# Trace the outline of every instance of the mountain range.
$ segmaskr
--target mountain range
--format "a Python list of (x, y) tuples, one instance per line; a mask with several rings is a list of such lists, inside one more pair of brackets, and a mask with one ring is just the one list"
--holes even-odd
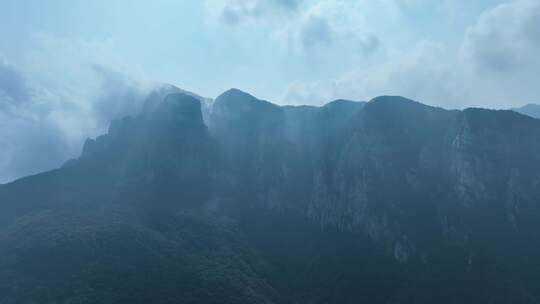
[(450, 110), (428, 106), (399, 96), (380, 96), (368, 102), (337, 100), (322, 106), (278, 106), (233, 88), (212, 101), (168, 85), (151, 93), (139, 115), (111, 122), (108, 133), (86, 141), (80, 157), (69, 161), (60, 168), (0, 186), (0, 304), (9, 303), (473, 303), (540, 303), (540, 121), (513, 111), (480, 109)]

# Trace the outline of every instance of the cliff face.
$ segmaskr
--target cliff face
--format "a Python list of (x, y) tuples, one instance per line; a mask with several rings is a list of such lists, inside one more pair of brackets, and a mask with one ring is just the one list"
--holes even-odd
[[(321, 108), (299, 107), (279, 107), (236, 92), (236, 106), (228, 104), (227, 113), (235, 113), (234, 118), (223, 115), (228, 96), (218, 98), (212, 118), (215, 137), (228, 154), (238, 158), (230, 160), (231, 167), (244, 169), (235, 177), (242, 180), (239, 184), (250, 190), (256, 189), (252, 200), (268, 208), (291, 209), (316, 222), (323, 228), (335, 228), (343, 231), (364, 233), (375, 241), (388, 242), (403, 262), (419, 248), (422, 238), (447, 239), (463, 246), (473, 233), (494, 232), (501, 229), (519, 233), (520, 205), (535, 209), (539, 166), (538, 121), (511, 112), (470, 109), (461, 112), (433, 108), (399, 97), (380, 97), (367, 104), (357, 103), (330, 104)], [(536, 213), (531, 210), (525, 217)]]
[(410, 303), (536, 303), (540, 296), (538, 263), (540, 206), (540, 121), (513, 112), (476, 109), (453, 111), (430, 107), (401, 97), (383, 96), (366, 103), (338, 100), (321, 107), (281, 107), (232, 89), (201, 108), (201, 97), (176, 91), (152, 93), (140, 115), (111, 123), (109, 133), (86, 143), (80, 158), (59, 169), (0, 186), (0, 301), (59, 303), (108, 301), (132, 303), (184, 301), (190, 303)]

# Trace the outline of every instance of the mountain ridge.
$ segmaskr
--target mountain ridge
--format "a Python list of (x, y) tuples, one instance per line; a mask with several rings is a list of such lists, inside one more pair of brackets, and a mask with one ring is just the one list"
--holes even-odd
[[(86, 143), (81, 157), (62, 168), (0, 186), (0, 296), (0, 302), (29, 302), (39, 298), (43, 303), (98, 302), (132, 303), (184, 301), (191, 303), (356, 303), (360, 300), (378, 303), (534, 303), (540, 295), (536, 257), (540, 250), (534, 243), (540, 236), (536, 224), (540, 218), (540, 121), (509, 111), (467, 109), (462, 111), (438, 109), (402, 97), (381, 96), (366, 103), (338, 100), (320, 107), (278, 106), (233, 88), (218, 97), (207, 111), (197, 96), (176, 92), (153, 98), (138, 116), (112, 122), (108, 133)], [(37, 254), (45, 259), (31, 259)]]

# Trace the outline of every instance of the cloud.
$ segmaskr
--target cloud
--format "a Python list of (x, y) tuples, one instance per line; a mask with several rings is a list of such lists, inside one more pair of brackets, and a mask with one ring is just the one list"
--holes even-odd
[(146, 81), (139, 70), (125, 63), (114, 54), (114, 44), (110, 41), (92, 41), (59, 37), (48, 34), (40, 34), (33, 37), (33, 49), (23, 55), (25, 59), (15, 65), (4, 60), (0, 62), (0, 147), (0, 183), (20, 177), (55, 168), (70, 158), (77, 157), (86, 138), (96, 136), (106, 131), (110, 120), (134, 114), (139, 110), (150, 86)]
[(264, 22), (269, 22), (273, 21), (277, 18), (291, 14), (297, 11), (303, 0), (207, 0), (206, 5), (213, 16), (218, 18), (222, 22), (229, 25), (235, 25), (250, 24)]
[(17, 102), (22, 102), (26, 101), (29, 97), (29, 93), (24, 80), (21, 74), (12, 66), (8, 64), (5, 60), (0, 58), (0, 99), (6, 102), (12, 103)]
[(302, 52), (317, 47), (331, 47), (337, 38), (338, 34), (326, 16), (312, 13), (305, 13), (296, 20), (291, 22), (286, 26), (276, 31), (275, 36), (276, 40), (284, 47), (289, 50), (295, 52)]
[(276, 29), (275, 38), (284, 47), (294, 52), (301, 52), (316, 48), (325, 47), (329, 47), (355, 50), (359, 53), (371, 53), (379, 47), (380, 42), (378, 37), (373, 33), (368, 30), (367, 22), (363, 14), (364, 1), (353, 2), (338, 0), (323, 0), (317, 2), (313, 5), (299, 12), (295, 18), (284, 24), (282, 24), (280, 28)]
[(334, 79), (292, 83), (283, 95), (284, 103), (297, 103), (321, 104), (337, 98), (347, 98), (359, 100), (368, 100), (378, 95), (391, 94), (406, 96), (429, 104), (452, 108), (461, 108), (469, 106), (480, 106), (494, 108), (506, 108), (530, 102), (540, 102), (540, 73), (540, 58), (536, 55), (540, 53), (540, 2), (533, 0), (515, 0), (497, 6), (487, 10), (478, 17), (477, 22), (464, 31), (463, 39), (457, 47), (451, 47), (443, 43), (426, 40), (398, 49), (386, 48), (378, 59), (362, 67), (352, 67), (345, 73)]
[(298, 38), (304, 48), (309, 48), (321, 44), (328, 44), (332, 41), (333, 31), (329, 23), (325, 18), (318, 16), (309, 16), (306, 21), (302, 26), (298, 34)]
[(467, 29), (460, 53), (460, 63), (469, 68), (470, 83), (476, 85), (475, 97), (484, 104), (502, 105), (506, 102), (507, 106), (519, 106), (525, 103), (540, 103), (540, 73), (540, 59), (538, 55), (540, 51), (540, 2), (533, 0), (514, 0), (499, 5), (482, 13), (476, 24)]
[(33, 174), (58, 167), (61, 163), (65, 161), (69, 154), (65, 150), (69, 147), (63, 139), (61, 135), (61, 131), (53, 121), (47, 118), (39, 119), (32, 119), (23, 113), (16, 115), (9, 115), (0, 111), (0, 145), (2, 148), (0, 151), (0, 182), (6, 182), (22, 176)]
[(500, 5), (482, 14), (476, 24), (467, 30), (463, 47), (463, 55), (473, 63), (475, 68), (489, 72), (512, 72), (518, 70), (530, 68), (532, 63), (535, 69), (539, 67), (540, 61), (537, 56), (540, 52), (540, 2), (535, 0), (519, 0)]
[(140, 110), (142, 106), (143, 100), (148, 90), (148, 85), (144, 84), (117, 71), (111, 70), (104, 66), (96, 65), (94, 68), (98, 77), (100, 78), (100, 87), (99, 92), (93, 100), (92, 110), (95, 115), (98, 125), (106, 125), (112, 120), (128, 115), (132, 116), (137, 114)]
[[(231, 26), (243, 27), (248, 29), (254, 26), (262, 27), (269, 29), (278, 44), (292, 52), (302, 52), (314, 49), (328, 47), (341, 47), (345, 44), (354, 44), (358, 52), (370, 53), (379, 47), (379, 38), (373, 33), (367, 30), (362, 8), (366, 5), (367, 1), (327, 0), (316, 1), (290, 0), (206, 0), (206, 6), (210, 16), (221, 23)], [(395, 7), (395, 3), (387, 6)], [(384, 2), (390, 0), (378, 0)]]
[(456, 93), (461, 83), (457, 83), (453, 80), (460, 77), (454, 77), (451, 64), (440, 60), (440, 58), (448, 57), (448, 51), (443, 45), (426, 41), (406, 50), (390, 50), (385, 56), (385, 60), (363, 68), (353, 69), (336, 79), (324, 81), (304, 82), (291, 83), (283, 96), (287, 103), (320, 105), (335, 99), (343, 98), (367, 101), (376, 96), (383, 95), (400, 95), (436, 104), (440, 103), (441, 96), (444, 96), (444, 101), (453, 107), (459, 107), (462, 95)]

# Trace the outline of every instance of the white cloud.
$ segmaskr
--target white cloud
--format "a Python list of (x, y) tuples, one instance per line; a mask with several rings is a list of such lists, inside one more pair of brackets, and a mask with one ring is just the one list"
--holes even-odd
[(274, 22), (283, 17), (292, 14), (296, 12), (303, 0), (206, 0), (206, 5), (207, 9), (213, 17), (226, 24), (231, 25), (249, 25), (268, 22)]
[(540, 59), (538, 55), (540, 51), (540, 1), (534, 0), (518, 0), (500, 5), (493, 9), (486, 12), (480, 16), (478, 23), (467, 30), (463, 47), (463, 55), (473, 63), (475, 68), (489, 72), (511, 72), (533, 68), (536, 75), (540, 64)]
[[(302, 52), (313, 48), (324, 47), (340, 47), (344, 44), (354, 44), (359, 52), (371, 52), (379, 46), (379, 40), (373, 32), (369, 31), (364, 18), (364, 8), (370, 6), (366, 0), (355, 1), (337, 0), (306, 1), (302, 0), (206, 0), (206, 6), (209, 14), (212, 18), (228, 25), (250, 28), (254, 26), (267, 26), (273, 34), (275, 41), (285, 48), (293, 52)], [(377, 0), (383, 6), (389, 10), (397, 8), (393, 0)]]
[(110, 120), (136, 113), (140, 107), (148, 87), (140, 71), (125, 63), (114, 54), (114, 47), (112, 41), (90, 41), (79, 39), (69, 39), (46, 34), (40, 34), (33, 37), (33, 47), (17, 65), (8, 63), (4, 59), (0, 65), (0, 147), (0, 182), (58, 167), (67, 159), (78, 156), (84, 140), (88, 137), (94, 137), (104, 132)]
[(363, 1), (354, 2), (335, 0), (323, 0), (301, 11), (296, 18), (291, 20), (287, 23), (276, 30), (275, 36), (280, 43), (287, 48), (295, 52), (300, 52), (316, 47), (325, 47), (340, 48), (346, 45), (356, 49), (359, 52), (368, 53), (374, 51), (379, 45), (379, 40), (377, 36), (370, 31), (363, 13)]
[(8, 64), (6, 60), (0, 57), (0, 99), (4, 100), (4, 102), (8, 102), (11, 104), (17, 102), (24, 102), (29, 98), (28, 93), (25, 82), (23, 78), (16, 69), (16, 68), (9, 64)]
[(285, 103), (299, 103), (320, 104), (336, 98), (348, 98), (360, 100), (368, 100), (379, 95), (401, 95), (430, 104), (453, 108), (459, 108), (468, 106), (501, 107), (509, 107), (529, 102), (540, 102), (540, 73), (540, 57), (540, 2), (533, 0), (515, 0), (497, 6), (484, 12), (472, 26), (465, 31), (462, 43), (456, 48), (451, 48), (443, 43), (423, 41), (401, 49), (386, 49), (385, 54), (366, 67), (353, 67), (343, 75), (335, 79), (315, 81), (306, 83), (298, 82), (291, 84), (285, 93), (283, 99)]
[(429, 42), (423, 42), (408, 50), (392, 50), (387, 53), (384, 61), (369, 66), (365, 68), (353, 69), (338, 79), (326, 81), (319, 81), (308, 83), (294, 83), (287, 89), (284, 98), (288, 103), (301, 104), (322, 104), (334, 99), (343, 98), (366, 101), (376, 96), (383, 95), (401, 95), (435, 104), (441, 103), (441, 95), (447, 104), (453, 107), (461, 106), (460, 102), (463, 92), (459, 92), (460, 83), (454, 81), (460, 77), (454, 77), (452, 69), (452, 63), (440, 60), (449, 56), (449, 52), (443, 45)]

